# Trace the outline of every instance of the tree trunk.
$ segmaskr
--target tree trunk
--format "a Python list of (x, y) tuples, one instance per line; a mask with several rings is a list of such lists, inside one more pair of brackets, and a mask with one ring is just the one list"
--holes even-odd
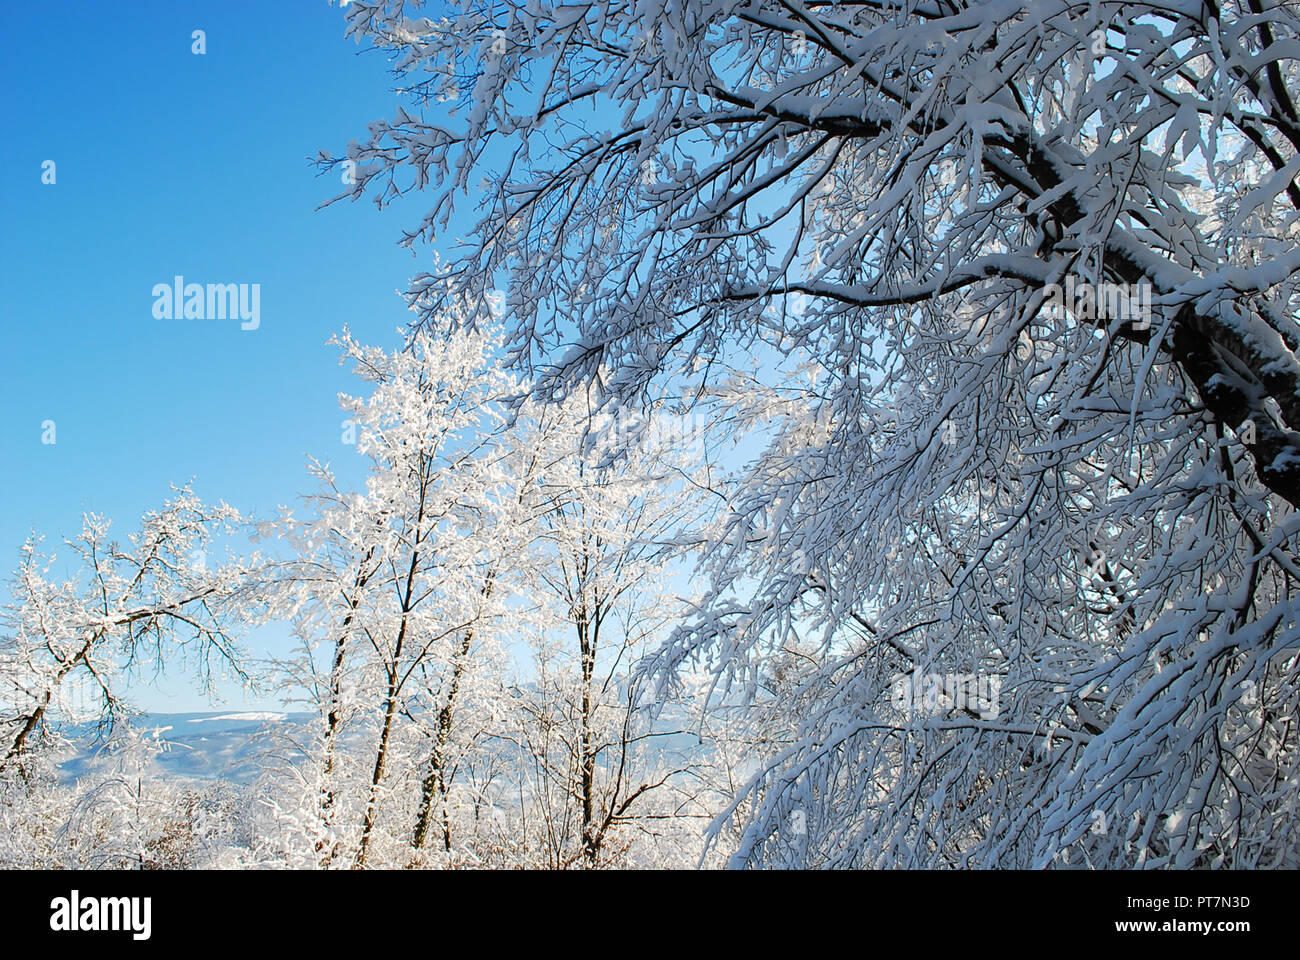
[(599, 853), (600, 842), (595, 821), (595, 778), (596, 748), (594, 743), (593, 722), (594, 707), (592, 693), (595, 653), (589, 625), (584, 616), (578, 625), (581, 654), (582, 690), (581, 772), (582, 832), (583, 856), (588, 866), (594, 865)]
[(369, 795), (364, 815), (360, 843), (355, 862), (355, 869), (364, 868), (372, 836), (377, 813), (378, 791), (384, 775), (389, 741), (396, 711), (397, 697), (397, 671), (395, 667), (390, 671), (383, 723), (372, 776)]
[[(326, 728), (323, 745), (324, 759), (322, 771), (320, 804), (322, 834), (327, 837), (333, 826), (334, 805), (336, 797), (331, 783), (335, 764), (335, 749), (338, 731), (341, 721), (341, 689), (349, 629), (360, 601), (360, 592), (369, 578), (363, 567), (373, 554), (373, 548), (366, 553), (354, 584), (354, 591), (335, 646), (330, 675), (330, 704), (326, 720)], [(339, 850), (337, 842), (332, 843), (326, 848), (323, 840), (318, 843), (317, 852), (322, 853), (320, 866), (327, 869)]]
[(53, 682), (45, 692), (40, 702), (31, 714), (27, 715), (21, 728), (14, 738), (4, 760), (5, 766), (21, 753), (29, 736), (39, 725), (47, 711), (53, 695), (69, 672), (86, 657), (91, 647), (100, 637), (102, 633), (96, 633), (85, 641), (74, 657), (62, 664), (54, 677)]
[(413, 834), (412, 847), (423, 850), (427, 845), (435, 798), (440, 800), (444, 850), (450, 851), (451, 847), (450, 827), (446, 805), (446, 795), (443, 768), (445, 748), (450, 739), (453, 722), (453, 713), (465, 660), (468, 654), (474, 632), (468, 631), (463, 638), (458, 656), (454, 662), (447, 698), (439, 712), (436, 729), (425, 776), (422, 783), (421, 801)]

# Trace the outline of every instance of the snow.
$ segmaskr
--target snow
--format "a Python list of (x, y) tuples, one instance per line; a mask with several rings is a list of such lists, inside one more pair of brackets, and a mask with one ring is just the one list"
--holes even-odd
[(189, 723), (199, 723), (219, 721), (283, 721), (288, 714), (276, 712), (243, 712), (239, 713), (222, 714), (215, 716), (190, 719)]

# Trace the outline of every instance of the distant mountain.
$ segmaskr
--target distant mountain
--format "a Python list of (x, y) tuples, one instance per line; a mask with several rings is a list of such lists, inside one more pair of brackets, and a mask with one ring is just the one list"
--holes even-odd
[[(133, 729), (147, 734), (156, 732), (164, 747), (155, 759), (152, 772), (158, 776), (201, 779), (224, 779), (239, 783), (251, 782), (260, 772), (259, 758), (272, 749), (291, 758), (296, 751), (289, 742), (307, 732), (305, 728), (314, 718), (312, 714), (275, 712), (203, 712), (174, 714), (160, 713), (142, 714), (131, 721)], [(88, 729), (73, 737), (77, 752), (62, 765), (63, 775), (70, 781), (82, 776), (105, 759), (104, 745), (96, 742)]]
[[(264, 770), (263, 760), (273, 753), (278, 763), (294, 763), (304, 756), (294, 743), (305, 743), (320, 732), (310, 728), (321, 721), (316, 714), (263, 711), (185, 713), (144, 713), (132, 719), (131, 726), (138, 733), (157, 736), (162, 748), (146, 769), (154, 777), (207, 780), (222, 779), (241, 784), (253, 782)], [(640, 741), (637, 748), (644, 755), (663, 763), (684, 764), (699, 756), (699, 743), (687, 718), (671, 706), (659, 717), (656, 736)], [(62, 765), (63, 778), (70, 781), (86, 776), (103, 777), (106, 765), (112, 765), (112, 749), (96, 739), (93, 727), (65, 729), (72, 743), (72, 753)], [(362, 725), (348, 732), (343, 748), (373, 749), (369, 730)]]

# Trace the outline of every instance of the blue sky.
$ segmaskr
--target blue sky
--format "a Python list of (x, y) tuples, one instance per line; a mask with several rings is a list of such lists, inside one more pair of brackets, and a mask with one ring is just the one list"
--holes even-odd
[[(6, 357), (0, 393), (0, 568), (13, 570), (24, 537), (34, 529), (52, 541), (77, 530), (82, 510), (107, 514), (126, 532), (176, 484), (194, 477), (197, 493), (267, 517), (306, 488), (305, 455), (343, 459), (336, 393), (355, 386), (325, 341), (346, 323), (364, 341), (394, 346), (408, 315), (395, 292), (431, 261), (427, 248), (416, 259), (396, 245), (402, 226), (413, 226), (432, 198), (419, 196), (380, 213), (369, 202), (314, 209), (342, 189), (337, 174), (320, 176), (308, 159), (322, 149), (337, 153), (373, 119), (392, 116), (397, 102), (382, 54), (366, 53), (344, 37), (343, 12), (321, 0), (133, 1), (129, 3), (5, 4), (0, 54), (4, 148), (0, 155), (0, 310)], [(151, 289), (179, 274), (196, 283), (260, 283), (261, 328), (243, 332), (237, 320), (155, 320)], [(205, 709), (183, 676), (135, 692), (140, 706), (155, 710)], [(195, 29), (205, 30), (206, 54), (190, 52)], [(42, 444), (42, 422), (55, 421), (56, 444)], [(284, 640), (275, 634), (254, 638), (259, 647), (276, 649)], [(55, 161), (56, 183), (42, 184), (42, 163)], [(230, 706), (265, 705), (232, 694)]]

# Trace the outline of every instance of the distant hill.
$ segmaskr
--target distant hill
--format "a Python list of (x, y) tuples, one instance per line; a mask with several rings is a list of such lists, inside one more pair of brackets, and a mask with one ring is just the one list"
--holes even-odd
[[(132, 729), (146, 735), (156, 734), (164, 747), (147, 770), (154, 777), (207, 780), (223, 779), (239, 784), (251, 783), (264, 771), (263, 759), (273, 752), (278, 762), (297, 762), (303, 755), (293, 744), (307, 742), (316, 732), (309, 727), (321, 719), (312, 713), (214, 711), (187, 713), (144, 713), (130, 720)], [(698, 754), (699, 744), (691, 732), (667, 733), (671, 729), (684, 730), (690, 726), (685, 718), (669, 707), (656, 725), (660, 735), (639, 742), (638, 750), (663, 762), (685, 763)], [(104, 776), (104, 764), (113, 762), (103, 743), (96, 741), (93, 727), (66, 729), (74, 748), (60, 769), (68, 782), (86, 776)], [(372, 749), (371, 732), (364, 724), (349, 731), (343, 748)]]
[[(312, 714), (276, 712), (201, 712), (176, 714), (160, 713), (142, 714), (131, 721), (132, 728), (143, 733), (157, 732), (165, 747), (155, 760), (153, 774), (160, 776), (200, 779), (224, 779), (239, 783), (251, 782), (260, 773), (259, 758), (272, 748), (282, 753), (287, 747), (287, 736), (294, 737), (296, 727), (304, 727), (314, 719)], [(87, 729), (80, 738), (74, 734), (75, 754), (61, 766), (65, 777), (71, 781), (89, 773), (91, 767), (104, 759), (103, 745), (95, 743)]]

